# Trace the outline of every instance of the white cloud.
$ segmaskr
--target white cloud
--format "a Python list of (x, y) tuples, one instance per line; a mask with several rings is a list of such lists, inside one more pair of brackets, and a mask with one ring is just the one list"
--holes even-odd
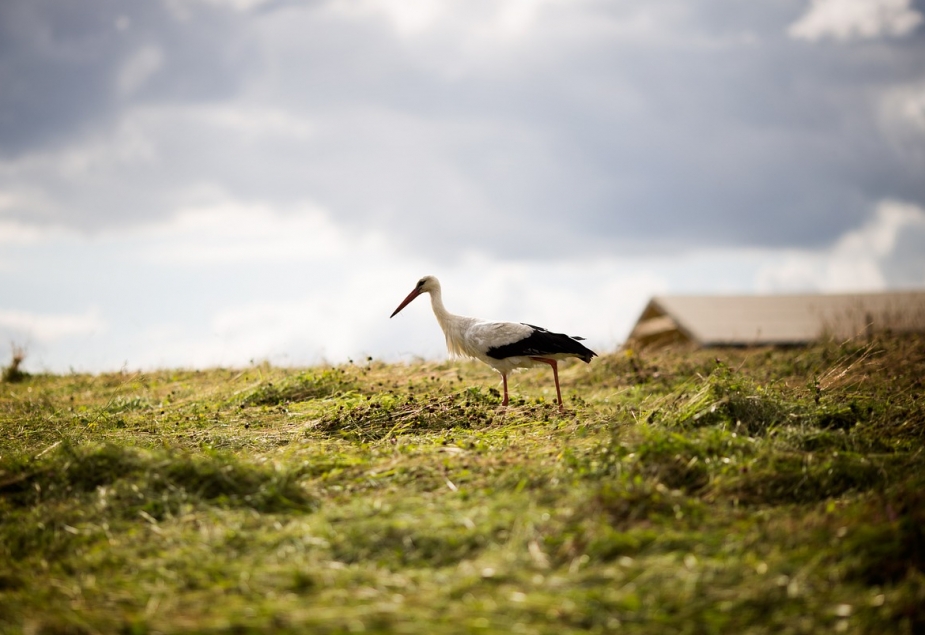
[(42, 313), (11, 309), (0, 309), (0, 329), (11, 331), (42, 343), (49, 343), (66, 337), (94, 334), (106, 330), (107, 325), (98, 308), (91, 308), (83, 313), (77, 314), (70, 313), (56, 314)]
[(134, 93), (144, 86), (146, 82), (162, 68), (164, 60), (164, 54), (159, 47), (152, 45), (147, 45), (140, 48), (123, 63), (117, 75), (117, 89), (122, 96), (128, 96)]
[[(41, 286), (29, 290), (37, 298), (67, 298), (76, 279), (82, 280), (81, 297), (102, 309), (79, 313), (62, 304), (55, 313), (7, 304), (0, 314), (0, 328), (45, 344), (39, 360), (49, 369), (141, 367), (245, 366), (253, 359), (296, 365), (361, 359), (366, 353), (385, 360), (446, 357), (443, 337), (425, 298), (390, 320), (388, 316), (421, 275), (434, 274), (442, 278), (446, 305), (452, 312), (492, 319), (524, 321), (588, 338), (590, 347), (605, 353), (621, 342), (646, 302), (653, 294), (818, 290), (829, 291), (875, 289), (925, 283), (925, 211), (919, 205), (887, 200), (878, 205), (867, 223), (843, 235), (828, 250), (710, 250), (650, 256), (518, 260), (477, 252), (449, 261), (426, 260), (415, 250), (400, 251), (377, 233), (358, 233), (338, 224), (325, 209), (309, 203), (284, 210), (265, 204), (235, 200), (213, 187), (195, 194), (202, 202), (184, 207), (170, 221), (103, 232), (91, 237), (74, 232), (58, 234), (17, 225), (21, 241), (12, 247)], [(74, 272), (60, 272), (49, 254), (78, 267)], [(4, 287), (18, 284), (17, 277), (0, 272)]]
[(273, 0), (200, 0), (198, 1), (217, 6), (226, 6), (236, 11), (245, 12), (253, 10), (270, 3)]
[(353, 19), (384, 18), (398, 36), (404, 39), (419, 38), (439, 33), (444, 44), (448, 38), (459, 44), (465, 44), (464, 54), (478, 54), (476, 50), (468, 46), (476, 43), (486, 44), (510, 42), (521, 38), (532, 30), (543, 16), (557, 6), (574, 8), (574, 4), (588, 4), (573, 1), (568, 3), (560, 0), (333, 0), (328, 4), (334, 14)]
[(0, 185), (15, 189), (16, 208), (8, 204), (9, 210), (24, 214), (51, 217), (61, 214), (61, 210), (74, 205), (74, 200), (61, 200), (61, 194), (54, 189), (64, 184), (70, 184), (84, 195), (101, 184), (111, 188), (113, 178), (120, 168), (149, 166), (158, 162), (158, 155), (154, 139), (144, 128), (138, 118), (130, 113), (104, 134), (81, 139), (77, 142), (59, 148), (41, 149), (8, 159), (0, 159)]
[(315, 130), (315, 125), (307, 118), (273, 107), (236, 104), (217, 106), (213, 105), (186, 109), (186, 116), (198, 120), (199, 125), (208, 125), (223, 128), (229, 133), (243, 135), (249, 138), (271, 137), (292, 138), (303, 140), (309, 138)]
[(224, 354), (240, 363), (256, 357), (274, 360), (290, 360), (294, 357), (306, 361), (345, 361), (347, 357), (359, 355), (366, 334), (375, 322), (383, 322), (387, 316), (376, 311), (371, 298), (350, 297), (344, 288), (330, 290), (330, 294), (312, 293), (311, 297), (301, 301), (262, 303), (222, 309), (212, 317), (212, 330)]
[(842, 41), (857, 39), (870, 39), (885, 36), (898, 37), (909, 35), (923, 20), (923, 15), (911, 6), (911, 0), (812, 0), (812, 4), (806, 13), (788, 28), (788, 34), (793, 38), (815, 41), (828, 37)]
[(925, 227), (925, 210), (913, 204), (890, 200), (885, 200), (877, 207), (874, 217), (860, 229), (848, 233), (839, 240), (834, 249), (835, 253), (848, 257), (871, 257), (882, 259), (889, 256), (895, 248), (897, 240), (901, 233), (910, 229)]
[(55, 229), (44, 228), (34, 224), (24, 223), (20, 221), (8, 219), (0, 219), (0, 244), (6, 244), (23, 245), (34, 244), (48, 239), (52, 233), (56, 233)]
[(387, 18), (398, 33), (405, 36), (417, 34), (427, 30), (452, 8), (452, 3), (439, 0), (361, 0), (360, 2), (342, 1), (332, 3), (334, 10), (348, 16), (364, 17), (370, 15), (381, 15)]
[[(0, 223), (4, 222), (3, 216), (17, 217), (21, 218), (26, 216), (36, 219), (47, 219), (52, 217), (56, 204), (41, 187), (25, 183), (12, 182), (5, 188), (0, 189)], [(13, 177), (18, 170), (0, 160), (0, 178), (8, 175)], [(0, 228), (0, 243), (9, 241), (4, 239), (5, 232)]]
[[(92, 231), (104, 225), (119, 226), (143, 223), (145, 219), (166, 217), (190, 201), (189, 193), (209, 188), (216, 190), (231, 189), (245, 182), (248, 189), (262, 188), (264, 197), (272, 200), (281, 188), (287, 191), (279, 196), (292, 206), (305, 188), (304, 157), (298, 154), (315, 132), (312, 120), (277, 107), (239, 103), (196, 106), (158, 105), (125, 109), (114, 126), (89, 133), (73, 143), (43, 148), (12, 157), (0, 157), (0, 215), (40, 224), (60, 224)], [(203, 197), (197, 194), (192, 200), (201, 201)]]
[(137, 255), (150, 262), (175, 265), (204, 265), (264, 262), (330, 262), (337, 258), (349, 257), (351, 253), (373, 252), (381, 247), (381, 240), (374, 234), (349, 234), (335, 224), (325, 210), (307, 202), (287, 212), (259, 202), (251, 204), (228, 199), (220, 202), (181, 209), (171, 220), (123, 232), (115, 232), (108, 236), (114, 243), (125, 238), (138, 245)]
[(588, 344), (603, 353), (621, 342), (651, 293), (665, 290), (667, 281), (657, 275), (630, 271), (625, 263), (610, 261), (551, 263), (506, 263), (483, 259), (469, 259), (454, 267), (437, 270), (413, 261), (392, 259), (377, 268), (344, 270), (343, 260), (332, 264), (329, 276), (293, 290), (293, 299), (241, 302), (221, 306), (208, 317), (207, 333), (195, 337), (186, 325), (163, 324), (145, 330), (143, 348), (132, 353), (131, 364), (145, 367), (239, 365), (265, 359), (278, 364), (343, 363), (347, 358), (360, 359), (369, 354), (379, 359), (445, 359), (447, 355), (443, 336), (431, 310), (428, 298), (420, 299), (391, 320), (389, 315), (422, 274), (435, 273), (442, 279), (446, 304), (452, 312), (492, 319), (522, 320), (588, 338)]
[(925, 173), (925, 83), (917, 82), (893, 87), (885, 91), (879, 99), (878, 121), (884, 136), (899, 155), (903, 157), (913, 170), (921, 174)]
[[(119, 170), (123, 168), (162, 167), (164, 161), (178, 162), (185, 157), (175, 155), (177, 140), (195, 143), (214, 143), (222, 139), (248, 142), (278, 138), (304, 140), (312, 134), (314, 126), (310, 119), (279, 108), (241, 103), (194, 106), (156, 105), (126, 109), (112, 127), (94, 136), (82, 137), (74, 143), (59, 148), (35, 151), (13, 159), (0, 160), (0, 183), (41, 183), (50, 180), (66, 180), (80, 182), (86, 188), (102, 177), (118, 180), (122, 174)], [(204, 130), (214, 132), (218, 137), (208, 137), (206, 142), (198, 133)], [(0, 196), (0, 211), (7, 205)], [(189, 153), (191, 149), (185, 146), (181, 152)]]
[(880, 290), (897, 285), (925, 285), (925, 210), (914, 204), (886, 199), (879, 204), (870, 220), (861, 227), (842, 236), (831, 248), (819, 251), (791, 250), (781, 252), (759, 271), (756, 280), (760, 291), (800, 290), (843, 291)]

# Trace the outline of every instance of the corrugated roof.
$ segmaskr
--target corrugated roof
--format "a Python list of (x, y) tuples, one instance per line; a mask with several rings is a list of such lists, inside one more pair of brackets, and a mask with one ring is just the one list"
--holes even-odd
[(892, 331), (896, 332), (925, 331), (925, 291), (899, 291), (879, 293), (779, 295), (753, 296), (657, 296), (651, 299), (628, 339), (643, 343), (677, 340), (689, 340), (704, 346), (778, 344), (803, 344), (828, 336), (845, 339), (872, 332)]

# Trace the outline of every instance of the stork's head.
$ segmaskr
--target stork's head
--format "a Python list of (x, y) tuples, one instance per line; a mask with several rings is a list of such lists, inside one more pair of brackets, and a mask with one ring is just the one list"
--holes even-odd
[(428, 293), (439, 292), (440, 288), (440, 284), (436, 277), (427, 275), (421, 278), (417, 283), (415, 287), (394, 311), (390, 317), (393, 317), (418, 296), (424, 293)]

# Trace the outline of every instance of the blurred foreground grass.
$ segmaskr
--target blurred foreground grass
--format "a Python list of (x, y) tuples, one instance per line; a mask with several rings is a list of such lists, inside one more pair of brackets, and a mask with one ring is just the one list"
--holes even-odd
[(569, 412), (562, 416), (552, 403), (548, 368), (515, 376), (512, 408), (500, 409), (496, 375), (482, 366), (452, 362), (387, 365), (376, 362), (300, 370), (255, 366), (248, 369), (28, 377), (19, 383), (0, 383), (0, 633), (314, 633), (615, 632), (638, 633), (919, 633), (925, 630), (925, 405), (925, 338), (907, 337), (797, 349), (622, 352), (563, 368), (562, 377)]

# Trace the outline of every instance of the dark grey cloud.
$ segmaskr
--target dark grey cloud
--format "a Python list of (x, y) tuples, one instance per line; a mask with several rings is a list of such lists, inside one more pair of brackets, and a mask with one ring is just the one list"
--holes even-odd
[[(11, 0), (0, 3), (0, 145), (1, 156), (14, 157), (22, 153), (69, 142), (94, 127), (107, 125), (125, 108), (139, 102), (166, 100), (192, 101), (214, 100), (232, 96), (243, 76), (248, 72), (254, 51), (248, 47), (244, 26), (225, 10), (198, 3), (172, 3), (137, 0), (96, 0), (60, 3), (53, 0)], [(156, 47), (161, 58), (151, 76), (138, 91), (120, 91), (120, 69), (146, 47)]]
[[(786, 29), (808, 9), (805, 2), (756, 3), (724, 2), (589, 3), (549, 7), (520, 34), (492, 39), (478, 30), (488, 25), (448, 21), (405, 34), (380, 12), (354, 17), (325, 4), (275, 3), (245, 11), (197, 2), (145, 3), (96, 2), (77, 5), (23, 1), (0, 4), (0, 84), (15, 88), (0, 92), (0, 147), (7, 161), (0, 173), (0, 189), (26, 185), (58, 203), (55, 214), (69, 224), (95, 228), (165, 216), (203, 187), (216, 187), (234, 197), (285, 206), (307, 198), (328, 207), (341, 223), (382, 231), (414, 249), (445, 258), (473, 248), (497, 254), (608, 253), (711, 245), (816, 246), (829, 244), (869, 216), (878, 201), (888, 197), (925, 205), (922, 165), (908, 158), (925, 147), (925, 136), (905, 135), (901, 149), (884, 129), (881, 100), (896, 87), (925, 85), (925, 34), (921, 28), (902, 38), (809, 42), (791, 38)], [(78, 175), (21, 158), (85, 144), (103, 156), (111, 145), (120, 159), (100, 159)], [(292, 134), (293, 119), (305, 123), (307, 134)], [(284, 117), (280, 126), (262, 121), (270, 112)]]

